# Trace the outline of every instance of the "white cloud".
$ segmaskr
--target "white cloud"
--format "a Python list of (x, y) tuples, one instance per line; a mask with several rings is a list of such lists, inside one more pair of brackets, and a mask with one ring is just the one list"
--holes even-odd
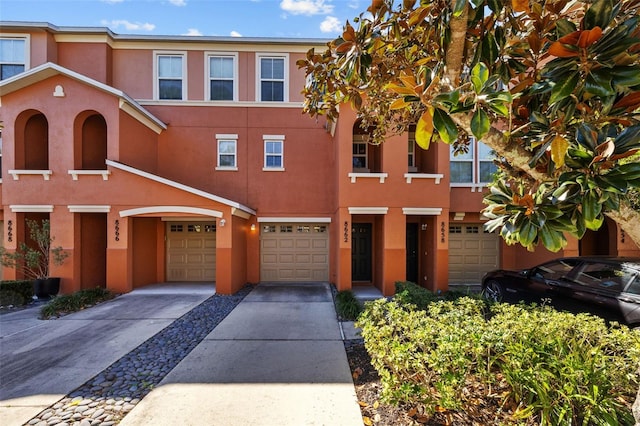
[(101, 24), (109, 27), (114, 30), (120, 27), (124, 27), (125, 30), (130, 31), (137, 31), (141, 30), (146, 31), (153, 31), (156, 25), (148, 23), (130, 22), (126, 20), (113, 20), (109, 21), (103, 20)]
[(305, 15), (309, 16), (321, 14), (328, 14), (333, 12), (334, 7), (332, 4), (328, 4), (325, 0), (282, 0), (279, 7), (286, 12), (296, 15)]
[(102, 2), (110, 4), (122, 3), (125, 0), (101, 0)]
[(186, 6), (186, 0), (169, 0), (169, 1), (172, 5), (179, 6)]
[(320, 24), (320, 30), (324, 33), (333, 33), (342, 31), (342, 23), (335, 17), (331, 16), (327, 16)]
[(242, 37), (242, 34), (236, 31), (231, 31), (230, 34), (231, 37)]
[(189, 28), (187, 32), (187, 33), (181, 35), (192, 36), (200, 36), (204, 35), (197, 29), (191, 28)]

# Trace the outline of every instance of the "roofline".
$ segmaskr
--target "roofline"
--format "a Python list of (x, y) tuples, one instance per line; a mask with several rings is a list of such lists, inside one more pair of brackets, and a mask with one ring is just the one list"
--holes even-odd
[(200, 36), (178, 35), (154, 35), (120, 34), (114, 32), (107, 27), (87, 27), (65, 26), (57, 26), (47, 22), (15, 21), (0, 21), (0, 31), (11, 30), (34, 30), (38, 29), (50, 32), (54, 34), (76, 34), (99, 35), (106, 35), (115, 41), (150, 41), (208, 43), (253, 44), (276, 44), (299, 45), (325, 45), (332, 39), (314, 38), (292, 38), (270, 37), (242, 37), (220, 36)]
[[(0, 96), (7, 94), (20, 89), (40, 80), (30, 81), (35, 77), (42, 72), (45, 79), (51, 77), (47, 71), (52, 71), (56, 74), (60, 74), (84, 83), (120, 98), (121, 109), (130, 114), (139, 113), (146, 122), (146, 125), (158, 133), (167, 129), (167, 125), (143, 107), (136, 101), (124, 92), (86, 76), (51, 62), (48, 62), (16, 75), (5, 80), (0, 81)], [(14, 85), (17, 86), (12, 90), (7, 91), (1, 90)], [(23, 81), (27, 84), (21, 85), (19, 81)], [(121, 108), (126, 104), (129, 108)]]
[(256, 211), (248, 207), (241, 204), (189, 186), (161, 177), (112, 160), (106, 160), (107, 165), (126, 172), (175, 188), (228, 206), (242, 211), (251, 215), (256, 215)]

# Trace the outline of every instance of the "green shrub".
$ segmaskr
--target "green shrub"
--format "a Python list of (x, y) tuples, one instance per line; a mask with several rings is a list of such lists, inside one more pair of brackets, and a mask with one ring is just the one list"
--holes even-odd
[(9, 280), (5, 281), (0, 281), (0, 306), (14, 305), (15, 306), (24, 305), (32, 301), (34, 295), (32, 282), (28, 280)]
[(362, 311), (362, 307), (360, 303), (352, 292), (347, 290), (344, 290), (337, 293), (335, 299), (336, 311), (338, 315), (341, 319), (346, 320), (352, 321), (356, 319)]
[(112, 299), (114, 295), (104, 288), (95, 288), (93, 289), (85, 289), (69, 295), (56, 296), (46, 305), (41, 308), (40, 315), (42, 319), (46, 319), (57, 316), (81, 310), (106, 300)]
[(432, 302), (440, 300), (455, 300), (461, 297), (470, 296), (466, 293), (458, 291), (449, 291), (437, 294), (410, 281), (399, 281), (395, 283), (396, 294), (393, 299), (402, 304), (410, 304), (421, 310), (426, 310)]
[[(356, 325), (361, 328), (367, 349), (383, 383), (383, 398), (389, 402), (423, 406), (432, 412), (438, 407), (453, 410), (463, 409), (478, 398), (491, 398), (506, 410), (511, 412), (514, 421), (528, 419), (544, 425), (603, 424), (634, 424), (630, 409), (638, 384), (637, 368), (640, 361), (640, 333), (615, 324), (609, 327), (599, 318), (584, 314), (574, 315), (543, 307), (501, 304), (488, 305), (476, 298), (463, 297), (453, 301), (434, 301), (424, 310), (416, 310), (396, 301), (380, 300), (367, 304)], [(481, 395), (470, 393), (469, 389), (476, 389)]]

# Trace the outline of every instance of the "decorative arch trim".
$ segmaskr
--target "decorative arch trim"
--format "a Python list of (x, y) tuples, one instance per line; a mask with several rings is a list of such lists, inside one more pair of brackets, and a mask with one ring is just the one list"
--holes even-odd
[(222, 212), (214, 210), (184, 206), (153, 206), (151, 207), (146, 207), (123, 210), (119, 212), (120, 217), (124, 217), (148, 214), (169, 213), (181, 213), (194, 214), (219, 218), (223, 216)]

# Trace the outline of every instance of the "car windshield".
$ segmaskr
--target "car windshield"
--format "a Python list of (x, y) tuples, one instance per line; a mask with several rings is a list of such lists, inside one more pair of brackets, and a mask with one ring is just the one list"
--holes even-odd
[(556, 280), (564, 277), (569, 274), (576, 265), (577, 265), (578, 261), (574, 259), (564, 259), (556, 261), (541, 265), (533, 269), (531, 274), (533, 277), (542, 278), (550, 280)]
[(631, 269), (622, 264), (606, 263), (602, 262), (586, 263), (577, 275), (575, 279), (578, 283), (591, 288), (620, 292), (635, 279), (636, 273)]

